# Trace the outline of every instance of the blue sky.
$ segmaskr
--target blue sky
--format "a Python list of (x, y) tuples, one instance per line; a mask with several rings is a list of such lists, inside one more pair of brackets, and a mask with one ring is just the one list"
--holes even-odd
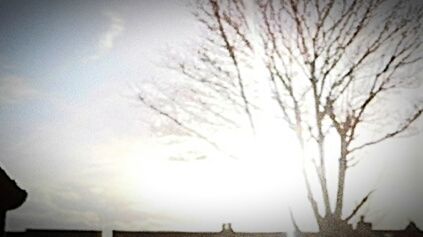
[[(83, 228), (86, 221), (78, 216), (79, 211), (83, 214), (88, 204), (80, 204), (74, 218), (69, 216), (54, 218), (56, 214), (46, 215), (46, 211), (55, 213), (58, 208), (46, 200), (40, 200), (42, 195), (55, 195), (56, 191), (63, 188), (70, 192), (84, 193), (84, 186), (103, 186), (109, 182), (103, 180), (101, 184), (92, 184), (97, 178), (92, 178), (93, 174), (100, 177), (105, 175), (97, 161), (91, 159), (96, 146), (103, 146), (119, 139), (125, 140), (145, 137), (139, 110), (130, 96), (134, 95), (131, 84), (138, 83), (151, 77), (152, 64), (161, 59), (155, 55), (155, 50), (163, 50), (178, 37), (178, 31), (183, 31), (183, 26), (172, 30), (169, 22), (179, 20), (178, 11), (182, 6), (167, 3), (165, 8), (159, 3), (152, 4), (153, 1), (140, 3), (132, 2), (124, 6), (113, 2), (89, 3), (85, 1), (77, 1), (62, 3), (55, 1), (21, 1), (2, 1), (0, 11), (2, 33), (0, 40), (0, 89), (1, 93), (0, 104), (1, 150), (3, 154), (1, 162), (11, 174), (16, 177), (31, 194), (28, 203), (26, 214), (14, 221), (11, 213), (10, 228), (63, 227)], [(64, 205), (64, 213), (74, 213), (68, 209), (75, 206), (59, 200), (60, 205)], [(163, 15), (176, 8), (175, 14), (165, 21), (160, 20)], [(125, 223), (114, 211), (115, 220), (104, 220), (105, 225), (115, 221)], [(95, 212), (113, 212), (100, 206)], [(165, 34), (173, 34), (172, 38), (165, 38)], [(100, 228), (99, 224), (94, 224), (92, 228)], [(121, 211), (121, 213), (130, 215), (130, 212)], [(84, 177), (79, 181), (74, 177)], [(98, 208), (93, 204), (92, 209)]]
[[(283, 180), (279, 173), (288, 172), (291, 164), (272, 161), (262, 164), (250, 160), (238, 161), (217, 158), (190, 162), (174, 162), (168, 158), (179, 151), (182, 155), (190, 148), (168, 145), (170, 140), (153, 136), (147, 121), (152, 114), (135, 101), (136, 86), (165, 78), (167, 74), (155, 66), (162, 62), (164, 53), (188, 42), (198, 33), (185, 6), (172, 1), (129, 1), (123, 2), (105, 1), (0, 1), (0, 150), (1, 154), (0, 163), (19, 184), (29, 192), (29, 199), (21, 208), (10, 213), (7, 228), (13, 230), (32, 228), (135, 229), (165, 229), (218, 230), (222, 222), (233, 222), (240, 230), (282, 230), (290, 228), (287, 203), (297, 211), (301, 224), (309, 225), (311, 213), (305, 201), (304, 190), (285, 180), (263, 185), (266, 179)], [(350, 209), (366, 191), (379, 187), (368, 211), (369, 217), (377, 226), (402, 228), (410, 218), (423, 227), (422, 206), (423, 190), (416, 180), (423, 178), (420, 170), (423, 166), (421, 157), (423, 136), (419, 134), (384, 144), (363, 154), (372, 158), (364, 161), (350, 175), (359, 178), (349, 181), (353, 191), (346, 200)], [(263, 177), (253, 176), (258, 168), (267, 171)], [(416, 127), (423, 127), (420, 119)], [(419, 94), (420, 89), (409, 93)], [(240, 201), (245, 195), (250, 198)]]

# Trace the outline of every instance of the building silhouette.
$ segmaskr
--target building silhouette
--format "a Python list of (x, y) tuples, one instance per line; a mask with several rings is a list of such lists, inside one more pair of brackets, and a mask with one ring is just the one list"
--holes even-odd
[(166, 231), (113, 231), (113, 237), (285, 237), (288, 235), (284, 232), (237, 232), (233, 231), (231, 224), (227, 223), (222, 225), (222, 230), (219, 232), (188, 232)]
[[(409, 223), (404, 229), (400, 230), (393, 230), (373, 229), (372, 223), (364, 221), (364, 216), (361, 216), (359, 221), (356, 227), (354, 236), (361, 237), (423, 237), (423, 231), (419, 229), (415, 223), (411, 220)], [(317, 232), (299, 232), (295, 233), (295, 237), (320, 237)]]
[[(231, 224), (223, 224), (221, 232), (193, 232), (171, 231), (125, 231), (115, 230), (111, 233), (113, 237), (287, 237), (286, 232), (235, 232), (232, 228)], [(371, 222), (365, 222), (362, 216), (355, 229), (358, 237), (364, 236), (369, 237), (423, 237), (423, 231), (419, 229), (415, 223), (411, 221), (403, 230), (385, 230), (373, 229)], [(20, 232), (7, 232), (5, 237), (102, 237), (102, 232), (97, 230), (56, 230), (34, 229), (27, 229), (26, 231)], [(296, 233), (295, 236), (300, 237), (320, 237), (317, 232), (303, 232), (299, 233)]]
[(50, 230), (42, 229), (27, 229), (26, 231), (20, 232), (8, 232), (6, 233), (6, 237), (102, 237), (102, 233), (101, 231), (89, 230), (56, 230), (48, 229)]
[(381, 237), (418, 237), (422, 236), (423, 237), (423, 231), (421, 231), (413, 221), (410, 221), (408, 225), (402, 230), (375, 230), (372, 228), (372, 224), (369, 222), (365, 222), (364, 220), (364, 216), (361, 216), (360, 220), (357, 224), (357, 228), (356, 226), (357, 231), (362, 233), (364, 234), (369, 233), (373, 234), (370, 236)]

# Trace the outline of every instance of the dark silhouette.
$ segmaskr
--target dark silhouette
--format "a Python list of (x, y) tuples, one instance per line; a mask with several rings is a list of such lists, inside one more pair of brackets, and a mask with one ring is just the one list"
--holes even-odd
[(285, 237), (288, 235), (284, 232), (237, 232), (233, 230), (230, 223), (222, 224), (222, 230), (218, 232), (190, 232), (168, 231), (119, 231), (113, 230), (113, 237)]
[[(113, 230), (112, 237), (285, 237), (287, 236), (286, 232), (238, 232), (233, 230), (231, 224), (227, 223), (222, 225), (222, 230), (218, 232), (193, 232), (171, 231), (121, 231)], [(356, 228), (350, 227), (350, 231), (342, 233), (336, 237), (423, 237), (423, 231), (418, 228), (416, 224), (412, 221), (403, 229), (394, 230), (380, 229), (373, 229), (372, 223), (364, 221), (364, 216), (362, 216), (356, 226)], [(43, 229), (29, 229), (22, 232), (7, 232), (6, 237), (102, 237), (102, 232), (97, 230), (65, 230)], [(298, 230), (294, 235), (296, 237), (327, 237), (327, 234), (320, 232), (302, 232)]]
[[(373, 229), (372, 223), (365, 221), (365, 216), (360, 216), (360, 220), (357, 224), (355, 229), (351, 226), (346, 227), (343, 229), (341, 229), (342, 237), (423, 237), (423, 231), (419, 229), (415, 223), (411, 220), (409, 223), (404, 229), (400, 230), (378, 229)], [(325, 237), (330, 235), (324, 232), (302, 232), (297, 230), (294, 237), (318, 237), (323, 236)]]
[(6, 212), (17, 208), (23, 204), (27, 197), (27, 193), (24, 189), (19, 188), (15, 181), (10, 178), (4, 170), (0, 166), (0, 237), (4, 236), (5, 226)]
[(54, 229), (27, 229), (26, 231), (22, 232), (7, 232), (6, 235), (8, 237), (102, 237), (102, 232), (97, 230), (74, 230)]

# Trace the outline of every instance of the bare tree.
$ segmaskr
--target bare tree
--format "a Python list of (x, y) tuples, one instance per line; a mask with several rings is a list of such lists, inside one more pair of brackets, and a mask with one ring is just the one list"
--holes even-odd
[[(218, 126), (238, 126), (246, 122), (254, 133), (258, 122), (255, 118), (261, 111), (261, 97), (267, 96), (275, 113), (281, 118), (281, 122), (293, 130), (303, 151), (299, 157), (304, 163), (311, 162), (315, 168), (312, 174), (304, 167), (303, 174), (309, 202), (321, 233), (325, 236), (337, 236), (353, 231), (348, 223), (368, 200), (370, 193), (348, 214), (343, 213), (345, 184), (348, 169), (357, 162), (359, 151), (402, 134), (419, 118), (423, 111), (422, 101), (411, 101), (412, 109), (405, 111), (395, 107), (384, 107), (384, 100), (398, 98), (395, 94), (419, 82), (412, 74), (421, 61), (421, 45), (423, 4), (397, 0), (285, 0), (279, 1), (265, 0), (254, 2), (237, 0), (229, 1), (208, 0), (195, 3), (194, 16), (203, 28), (201, 44), (186, 58), (173, 60), (169, 67), (180, 73), (183, 77), (176, 80), (177, 89), (160, 100), (144, 91), (138, 97), (144, 104), (188, 133), (204, 140), (219, 149), (218, 143), (209, 137), (203, 124)], [(336, 136), (339, 143), (330, 147), (339, 151), (336, 196), (331, 197), (328, 186), (327, 162), (329, 158), (326, 154), (328, 136)], [(309, 178), (315, 174), (318, 178), (320, 194), (313, 193)], [(363, 135), (387, 120), (390, 126), (385, 126), (371, 137)], [(267, 85), (268, 94), (258, 93), (258, 85)], [(306, 149), (316, 149), (316, 157), (308, 157)], [(317, 195), (322, 195), (323, 204), (319, 206), (316, 200)], [(393, 122), (391, 114), (398, 115)], [(171, 104), (173, 109), (163, 106)]]

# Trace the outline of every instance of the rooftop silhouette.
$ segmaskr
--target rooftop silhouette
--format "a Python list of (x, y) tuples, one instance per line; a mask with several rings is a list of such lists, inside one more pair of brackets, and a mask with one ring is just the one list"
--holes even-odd
[[(173, 231), (131, 231), (113, 230), (112, 237), (284, 237), (288, 236), (286, 232), (242, 232), (234, 231), (230, 223), (222, 224), (222, 230), (217, 232), (195, 232)], [(389, 230), (373, 229), (371, 223), (364, 220), (363, 216), (361, 219), (357, 224), (356, 229), (355, 237), (422, 237), (423, 233), (412, 220), (403, 230)], [(5, 237), (102, 237), (102, 232), (98, 230), (63, 230), (29, 229), (23, 232), (7, 232)], [(319, 233), (315, 232), (297, 232), (294, 237), (320, 237)]]

